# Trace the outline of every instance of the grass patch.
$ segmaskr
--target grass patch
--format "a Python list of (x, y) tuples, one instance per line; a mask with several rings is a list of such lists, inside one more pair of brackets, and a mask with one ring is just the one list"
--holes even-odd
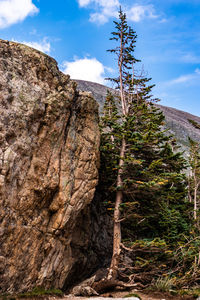
[(175, 284), (175, 279), (167, 276), (165, 277), (160, 277), (155, 280), (150, 287), (151, 292), (152, 291), (165, 292), (173, 293), (174, 292)]
[(141, 300), (141, 298), (138, 294), (134, 293), (131, 293), (126, 295), (122, 298), (138, 297), (137, 298)]
[(26, 298), (34, 298), (48, 296), (57, 296), (61, 297), (63, 296), (63, 292), (61, 290), (52, 288), (52, 289), (47, 290), (41, 287), (36, 287), (31, 291), (29, 291), (24, 293), (14, 294), (12, 295), (8, 294), (4, 294), (0, 295), (0, 299), (5, 300), (14, 300)]

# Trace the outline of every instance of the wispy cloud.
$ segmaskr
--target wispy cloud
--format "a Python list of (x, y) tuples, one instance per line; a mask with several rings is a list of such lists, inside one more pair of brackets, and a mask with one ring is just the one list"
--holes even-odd
[(49, 41), (47, 41), (47, 38), (43, 38), (43, 40), (39, 42), (35, 41), (17, 41), (13, 39), (12, 41), (21, 43), (33, 48), (34, 48), (42, 52), (49, 54), (51, 49), (51, 46)]
[(38, 9), (32, 2), (32, 0), (1, 0), (0, 3), (0, 28), (5, 28), (10, 26), (13, 24), (23, 21), (27, 16), (36, 14), (39, 10)]
[[(119, 0), (78, 0), (79, 6), (82, 7), (86, 7), (90, 6), (91, 8), (95, 10), (95, 12), (90, 14), (90, 21), (99, 24), (104, 24), (109, 21), (110, 16), (111, 17), (117, 17), (119, 8), (121, 4)], [(127, 16), (128, 19), (134, 22), (139, 22), (146, 18), (153, 19), (158, 18), (158, 15), (156, 15), (155, 9), (153, 5), (144, 5), (134, 4), (133, 6), (129, 7), (127, 7), (124, 11), (126, 12)]]
[(136, 4), (127, 11), (127, 15), (128, 19), (135, 22), (139, 22), (146, 18), (154, 19), (159, 17), (156, 15), (154, 6), (152, 5), (148, 5), (144, 6), (142, 5), (138, 5)]
[(189, 53), (185, 54), (180, 57), (180, 61), (186, 63), (192, 63), (197, 64), (195, 63), (200, 63), (200, 56), (198, 56), (192, 53)]
[(174, 85), (181, 84), (192, 85), (196, 85), (196, 84), (200, 85), (200, 70), (198, 67), (194, 72), (194, 73), (182, 75), (174, 79), (167, 82), (166, 84), (171, 86)]
[[(153, 55), (150, 55), (147, 57), (149, 62), (154, 63), (168, 63), (194, 64), (200, 64), (200, 55), (195, 54), (195, 50), (193, 53), (192, 51), (188, 53), (182, 50), (181, 49), (182, 46), (180, 46), (177, 44), (176, 44), (170, 49), (164, 49), (163, 51), (156, 55), (155, 53), (150, 53)], [(156, 46), (159, 46), (159, 39), (156, 44)], [(162, 41), (160, 41), (160, 46), (162, 46)], [(173, 43), (171, 39), (171, 45)], [(167, 43), (167, 41), (164, 41), (164, 43)], [(170, 42), (170, 41), (168, 41), (168, 45)]]
[(99, 83), (104, 84), (104, 75), (106, 68), (102, 63), (95, 58), (86, 58), (80, 59), (76, 58), (75, 60), (71, 62), (65, 61), (63, 64), (63, 72), (70, 75), (72, 79), (79, 79), (86, 80)]

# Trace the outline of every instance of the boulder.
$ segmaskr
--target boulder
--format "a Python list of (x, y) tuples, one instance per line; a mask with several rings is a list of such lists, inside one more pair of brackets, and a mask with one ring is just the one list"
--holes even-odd
[[(75, 82), (59, 71), (55, 60), (45, 54), (21, 44), (0, 40), (0, 292), (18, 292), (29, 290), (36, 286), (41, 286), (47, 289), (52, 287), (63, 289), (73, 282), (81, 279), (97, 267), (100, 259), (94, 249), (105, 247), (109, 240), (103, 228), (106, 219), (95, 220), (91, 213), (92, 209), (90, 204), (93, 200), (96, 186), (98, 182), (99, 150), (98, 105), (89, 93), (77, 91)], [(104, 233), (99, 240), (95, 236), (100, 230)], [(91, 240), (93, 236), (99, 243), (96, 247)], [(96, 231), (90, 230), (96, 226)], [(107, 255), (104, 251), (101, 255)]]

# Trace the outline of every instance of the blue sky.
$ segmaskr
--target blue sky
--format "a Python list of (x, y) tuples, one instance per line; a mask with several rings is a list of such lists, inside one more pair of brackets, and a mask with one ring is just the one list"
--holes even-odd
[(113, 23), (120, 5), (127, 14), (128, 22), (137, 33), (136, 57), (141, 59), (145, 71), (156, 85), (153, 92), (155, 96), (161, 99), (161, 104), (181, 109), (200, 116), (200, 6), (200, 0), (140, 0), (136, 1), (130, 0), (44, 0), (0, 0), (0, 38), (15, 41), (22, 42), (39, 49), (55, 58), (61, 70), (70, 74), (72, 78), (89, 80), (104, 83), (104, 78), (115, 74), (116, 68), (114, 57), (105, 50), (112, 48), (113, 44), (109, 41), (110, 33), (114, 29)]

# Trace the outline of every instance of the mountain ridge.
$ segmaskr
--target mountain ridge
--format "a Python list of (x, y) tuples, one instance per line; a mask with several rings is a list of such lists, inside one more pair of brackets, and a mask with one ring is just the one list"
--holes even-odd
[[(188, 137), (200, 142), (200, 130), (194, 127), (188, 120), (192, 120), (200, 124), (200, 117), (194, 115), (184, 111), (171, 107), (164, 106), (159, 104), (154, 104), (164, 113), (166, 121), (166, 126), (171, 134), (175, 135), (176, 139), (182, 150), (188, 152)], [(101, 114), (103, 107), (106, 95), (108, 89), (112, 92), (115, 92), (115, 90), (104, 85), (97, 83), (88, 81), (80, 80), (75, 80), (77, 83), (79, 91), (80, 90), (91, 92), (93, 96), (99, 104), (99, 110)]]

